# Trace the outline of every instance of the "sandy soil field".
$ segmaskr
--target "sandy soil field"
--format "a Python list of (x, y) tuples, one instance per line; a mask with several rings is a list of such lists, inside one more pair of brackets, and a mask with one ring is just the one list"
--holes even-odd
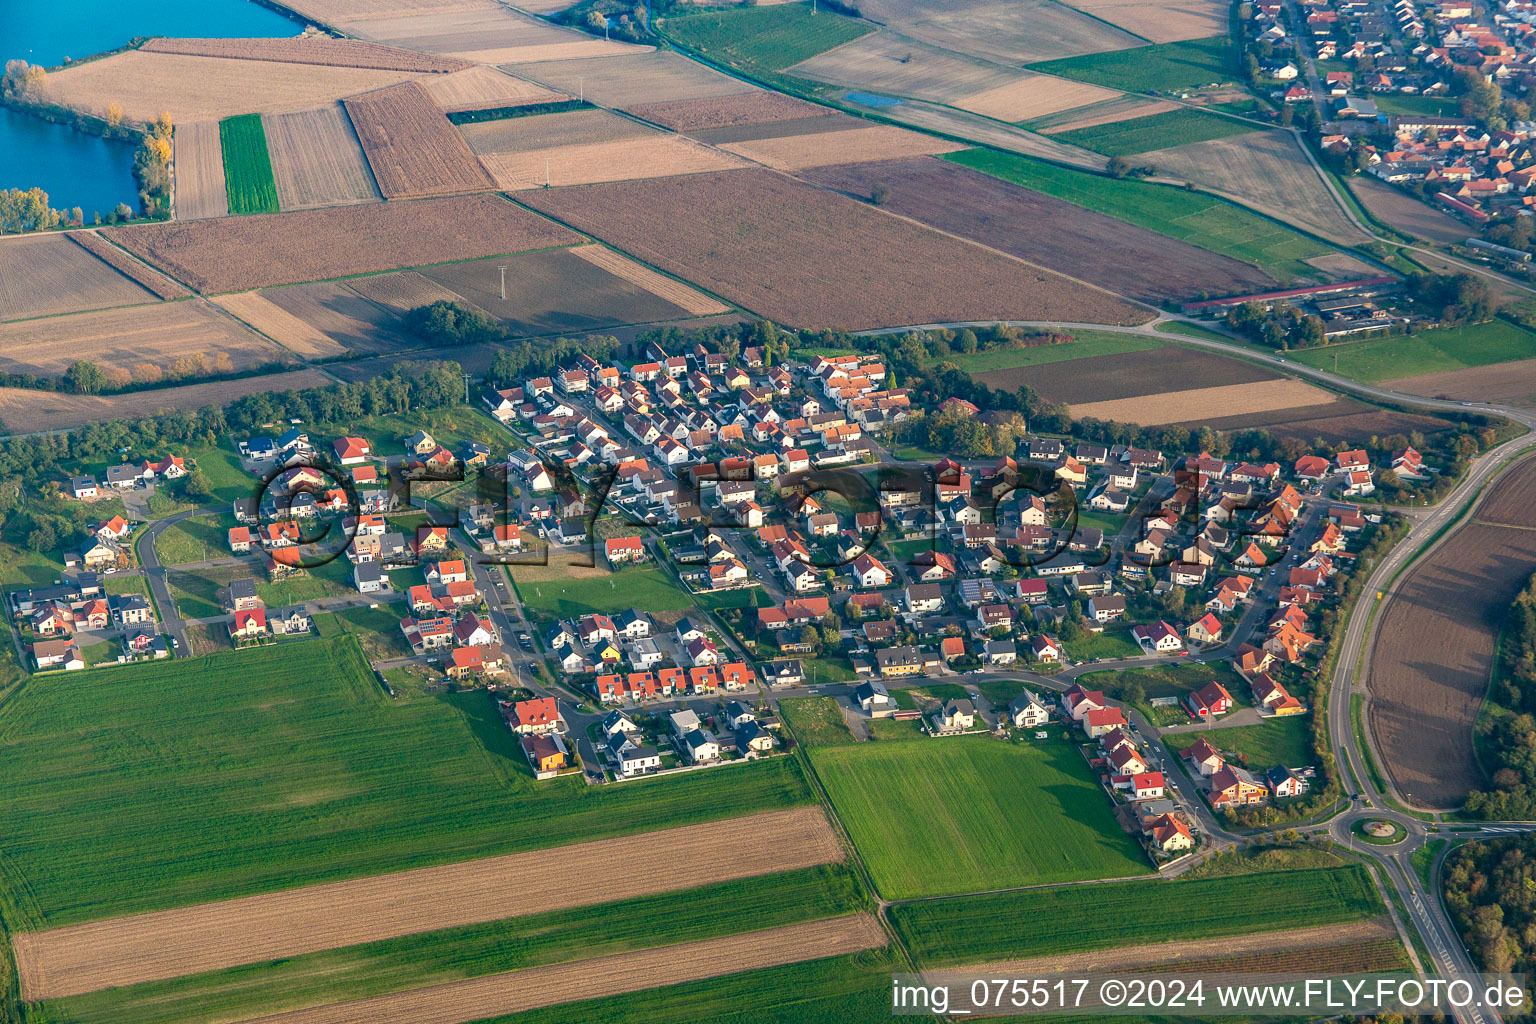
[(1094, 418), (1150, 426), (1182, 422), (1186, 420), (1191, 409), (1200, 409), (1213, 418), (1255, 414), (1298, 407), (1312, 407), (1326, 403), (1330, 393), (1296, 380), (1280, 379), (1268, 381), (1160, 393), (1070, 406), (1071, 414), (1076, 418)]
[(350, 353), (377, 353), (421, 346), (420, 341), (404, 336), (398, 315), (362, 296), (343, 282), (319, 282), (271, 289), (263, 293), (264, 297), (277, 307), (317, 329), (332, 342)]
[(1020, 122), (1114, 98), (1120, 94), (1103, 87), (1041, 75), (1026, 73), (1023, 78), (956, 99), (952, 104), (968, 111), (1009, 122)]
[(465, 70), (444, 76), (423, 79), (421, 83), (435, 102), (445, 111), (460, 111), (524, 105), (562, 100), (564, 96), (529, 82), (516, 78), (493, 67), (478, 65)]
[(1430, 241), (1463, 244), (1472, 233), (1471, 228), (1439, 210), (1413, 198), (1393, 186), (1361, 174), (1351, 179), (1349, 185), (1354, 194), (1372, 215), (1388, 225)]
[(1208, 38), (1226, 33), (1228, 28), (1228, 8), (1219, 0), (1072, 0), (1070, 5), (1082, 11), (1156, 43)]
[(865, 0), (859, 5), (863, 15), (909, 37), (947, 49), (1009, 63), (1022, 63), (1141, 46), (1142, 40), (1052, 0)]
[(881, 29), (791, 66), (785, 72), (794, 76), (886, 94), (913, 97), (950, 104), (965, 97), (1019, 84), (1026, 73), (936, 48)]
[(468, 62), (424, 54), (401, 48), (354, 40), (312, 36), (305, 37), (262, 39), (218, 39), (154, 38), (145, 43), (141, 50), (152, 52), (276, 62), (429, 73), (446, 73), (469, 67)]
[(489, 9), (432, 12), (423, 15), (350, 20), (341, 26), (352, 35), (481, 64), (497, 64), (517, 61), (591, 57), (649, 51), (650, 47), (639, 47), (616, 41), (603, 40), (501, 7)]
[(597, 998), (781, 965), (849, 954), (886, 945), (886, 937), (876, 918), (866, 913), (763, 930), (704, 941), (673, 945), (489, 976), (330, 1006), (322, 1006), (259, 1018), (253, 1024), (457, 1024), (563, 1003)]
[[(380, 940), (385, 938), (616, 900), (843, 860), (843, 848), (820, 808), (802, 807), (564, 847), (413, 870), (13, 936), (24, 999), (49, 998)], [(656, 871), (656, 864), (689, 864), (686, 873)], [(762, 850), (773, 849), (771, 868)]]
[(1279, 376), (1251, 364), (1218, 355), (1170, 346), (1166, 347), (982, 372), (973, 376), (990, 387), (1013, 391), (1021, 384), (1028, 384), (1051, 401), (1078, 405), (1178, 391), (1192, 390), (1193, 386), (1214, 387), (1278, 380)]
[(675, 131), (684, 132), (797, 120), (833, 113), (829, 109), (777, 93), (759, 91), (737, 95), (632, 105), (626, 108), (629, 113)]
[(0, 278), (0, 321), (153, 302), (154, 295), (61, 234), (33, 234), (0, 238), (0, 264), (6, 271)]
[(1144, 323), (1149, 314), (1109, 295), (1001, 255), (880, 212), (863, 203), (762, 170), (740, 170), (700, 177), (668, 178), (528, 192), (522, 200), (613, 244), (617, 248), (777, 322), (813, 329), (839, 327), (855, 329), (964, 320), (1016, 319), (1106, 323)]
[(682, 282), (666, 276), (600, 245), (574, 247), (570, 252), (608, 272), (676, 305), (694, 315), (705, 316), (726, 313), (729, 307)]
[(1137, 158), (1154, 167), (1160, 175), (1182, 182), (1188, 180), (1234, 198), (1279, 219), (1335, 240), (1358, 245), (1370, 240), (1349, 221), (1290, 133), (1278, 131), (1259, 131), (1146, 153)]
[(244, 291), (259, 287), (310, 281), (570, 244), (581, 240), (574, 233), (491, 194), (442, 199), (362, 205), (321, 210), (193, 222), (126, 226), (106, 232), (111, 240), (204, 292)]
[(1136, 299), (1155, 303), (1172, 298), (1186, 299), (1207, 289), (1214, 294), (1240, 294), (1273, 288), (1274, 281), (1246, 264), (945, 161), (919, 158), (908, 160), (822, 168), (805, 174), (807, 179), (863, 198), (882, 184), (887, 190), (884, 209), (1009, 253), (1020, 258)]
[(413, 271), (404, 271), (395, 273), (349, 279), (346, 284), (351, 290), (377, 304), (400, 314), (437, 301), (452, 301), (473, 307), (472, 303), (457, 293)]
[(343, 100), (381, 194), (390, 199), (415, 198), (461, 194), (489, 189), (493, 185), (482, 166), (424, 88), (416, 82), (408, 82)]
[(1394, 390), (1431, 397), (1482, 401), (1536, 408), (1536, 359), (1530, 359), (1383, 381), (1381, 386)]
[(248, 394), (304, 389), (332, 383), (329, 377), (318, 371), (307, 369), (263, 376), (106, 396), (83, 396), (16, 388), (0, 388), (0, 422), (13, 433), (70, 428), (91, 423), (142, 417), (166, 410), (191, 411), (210, 405), (225, 405)]
[(245, 292), (221, 296), (213, 300), (218, 305), (289, 350), (306, 359), (327, 359), (344, 354), (345, 350), (316, 328), (274, 304), (257, 292)]
[(495, 8), (495, 4), (489, 0), (296, 0), (290, 5), (296, 11), (324, 22), (335, 22), (342, 19), (366, 17), (401, 17), (418, 14)]
[(588, 101), (601, 106), (623, 109), (636, 105), (750, 94), (758, 91), (755, 86), (711, 70), (675, 53), (659, 51), (604, 58), (576, 59), (519, 66), (512, 69), (520, 76), (572, 96), (582, 95)]
[(307, 110), (342, 97), (397, 83), (414, 76), (405, 72), (287, 64), (145, 52), (132, 50), (49, 74), (44, 92), (49, 101), (105, 118), (109, 102), (120, 102), (127, 120), (143, 124), (168, 111), (174, 124), (218, 119), (241, 113)]
[(791, 171), (833, 164), (881, 161), (930, 154), (954, 152), (967, 146), (890, 125), (872, 125), (840, 131), (808, 134), (721, 145), (722, 149), (777, 169)]
[(164, 371), (179, 357), (205, 355), (214, 361), (227, 356), (229, 369), (238, 370), (286, 359), (281, 350), (199, 299), (14, 322), (0, 326), (0, 371), (41, 376), (61, 375), (75, 359), (88, 359), (104, 369), (129, 374), (145, 363)]
[(176, 124), (174, 128), (175, 213), (178, 219), (185, 220), (228, 216), (229, 210), (218, 121), (207, 120)]
[(192, 293), (188, 289), (114, 245), (94, 231), (73, 231), (66, 234), (67, 238), (160, 298), (169, 300), (187, 297)]
[(532, 189), (550, 185), (555, 187), (713, 172), (745, 166), (745, 162), (682, 136), (660, 135), (620, 141), (556, 147), (519, 153), (488, 155), (481, 158), (500, 189), (507, 191)]
[(295, 113), (264, 115), (263, 122), (277, 186), (280, 208), (285, 211), (377, 201), (381, 196), (348, 115), (338, 103), (314, 110)]
[(457, 129), (475, 154), (515, 154), (555, 147), (606, 143), (638, 138), (654, 138), (662, 135), (655, 130), (605, 110), (585, 109), (542, 114), (462, 125)]

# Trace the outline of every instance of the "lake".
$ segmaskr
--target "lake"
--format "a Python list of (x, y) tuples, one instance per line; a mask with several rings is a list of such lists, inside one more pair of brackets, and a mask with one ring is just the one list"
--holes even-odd
[[(136, 37), (153, 35), (228, 38), (297, 35), (304, 25), (247, 0), (121, 0), (0, 0), (0, 23), (6, 30), (0, 41), (0, 62), (18, 58), (46, 67), (119, 47)], [(137, 187), (131, 173), (133, 146), (78, 132), (0, 107), (0, 189), (42, 187), (55, 209), (83, 208), (88, 220), (95, 210), (105, 214), (122, 201), (137, 208)]]

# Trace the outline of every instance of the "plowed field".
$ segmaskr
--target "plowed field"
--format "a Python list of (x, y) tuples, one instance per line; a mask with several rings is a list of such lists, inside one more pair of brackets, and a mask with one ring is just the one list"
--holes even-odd
[(1214, 418), (1252, 415), (1296, 408), (1309, 408), (1327, 403), (1329, 393), (1298, 380), (1278, 379), (1244, 384), (1165, 392), (1136, 397), (1074, 405), (1070, 407), (1072, 416), (1152, 426), (1185, 421), (1193, 408)]
[(974, 375), (978, 381), (1010, 392), (1026, 383), (1048, 399), (1072, 406), (1205, 387), (1219, 387), (1277, 379), (1275, 374), (1240, 361), (1180, 348), (1162, 347), (1145, 350), (988, 371)]
[(466, 299), (444, 286), (413, 271), (356, 278), (346, 283), (351, 289), (369, 300), (402, 314), (411, 310), (438, 301), (452, 301), (472, 306)]
[(5, 270), (0, 276), (0, 321), (151, 302), (155, 297), (148, 291), (64, 236), (57, 234), (35, 234), (0, 238), (0, 266)]
[(602, 246), (591, 245), (574, 248), (572, 253), (620, 278), (676, 305), (694, 315), (705, 316), (728, 312), (729, 307), (689, 286), (650, 269)]
[(265, 38), (256, 39), (162, 38), (150, 39), (141, 47), (142, 51), (272, 62), (431, 73), (447, 73), (469, 67), (468, 61), (432, 56), (400, 48), (353, 40), (321, 37)]
[(748, 94), (758, 91), (750, 84), (709, 69), (675, 53), (658, 51), (603, 58), (572, 59), (518, 66), (515, 70), (519, 75), (549, 87), (603, 106), (622, 109), (635, 105)]
[(0, 422), (12, 433), (62, 429), (92, 423), (141, 417), (165, 410), (191, 411), (210, 405), (225, 405), (248, 394), (305, 389), (331, 383), (330, 378), (318, 371), (307, 369), (271, 375), (105, 396), (84, 396), (17, 388), (0, 388)]
[(1520, 360), (1512, 362), (1425, 374), (1381, 382), (1382, 386), (1399, 391), (1431, 397), (1442, 396), (1453, 399), (1482, 401), (1536, 408), (1536, 360)]
[(348, 116), (340, 105), (334, 104), (311, 111), (264, 116), (263, 120), (282, 211), (298, 210), (374, 201), (381, 197)]
[(777, 169), (792, 171), (840, 163), (872, 162), (956, 151), (966, 146), (891, 125), (874, 125), (831, 132), (806, 134), (725, 144), (720, 148)]
[(488, 190), (494, 186), (486, 172), (425, 89), (419, 83), (409, 82), (344, 100), (344, 104), (356, 130), (380, 191), (389, 199), (430, 197)]
[(518, 153), (487, 155), (482, 160), (502, 190), (511, 191), (553, 186), (564, 186), (714, 172), (746, 166), (745, 161), (681, 136), (669, 134), (610, 142), (555, 147)]
[(216, 304), (294, 353), (309, 359), (326, 359), (343, 354), (345, 350), (313, 326), (277, 306), (256, 291), (221, 296), (214, 300)]
[(777, 93), (755, 92), (738, 95), (640, 104), (626, 108), (629, 113), (673, 130), (682, 132), (793, 120), (831, 113), (828, 109)]
[(229, 212), (223, 156), (218, 122), (213, 120), (177, 124), (174, 129), (175, 204), (177, 219), (186, 220), (228, 216)]
[(422, 84), (436, 103), (445, 111), (460, 111), (550, 102), (564, 99), (563, 95), (505, 73), (493, 67), (477, 66), (445, 76), (423, 79)]
[(67, 238), (162, 299), (176, 299), (186, 297), (191, 294), (188, 289), (109, 242), (94, 231), (77, 231), (68, 233)]

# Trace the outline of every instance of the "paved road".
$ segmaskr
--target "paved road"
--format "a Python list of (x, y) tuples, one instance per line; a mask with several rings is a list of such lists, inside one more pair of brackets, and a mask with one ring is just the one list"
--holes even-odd
[(174, 638), (182, 654), (190, 654), (190, 649), (186, 633), (186, 624), (181, 617), (168, 586), (166, 567), (160, 561), (154, 545), (157, 538), (169, 528), (189, 518), (219, 512), (219, 508), (194, 508), (151, 523), (135, 544), (135, 552), (143, 574), (147, 579), (160, 616), (160, 631)]

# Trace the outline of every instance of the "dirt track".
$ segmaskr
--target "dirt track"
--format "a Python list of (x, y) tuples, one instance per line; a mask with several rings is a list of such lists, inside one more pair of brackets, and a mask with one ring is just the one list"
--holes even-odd
[[(24, 999), (34, 1001), (375, 941), (386, 938), (643, 895), (839, 861), (844, 852), (820, 808), (804, 807), (559, 848), (395, 873), (12, 936)], [(470, 1020), (489, 1013), (451, 1019)]]
[(459, 1024), (577, 1000), (593, 999), (656, 987), (857, 952), (885, 945), (886, 937), (876, 919), (867, 913), (735, 935), (720, 939), (680, 944), (506, 973), (351, 1002), (310, 1008), (262, 1017), (247, 1024)]

